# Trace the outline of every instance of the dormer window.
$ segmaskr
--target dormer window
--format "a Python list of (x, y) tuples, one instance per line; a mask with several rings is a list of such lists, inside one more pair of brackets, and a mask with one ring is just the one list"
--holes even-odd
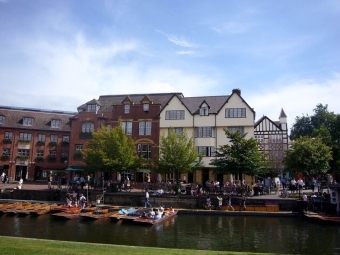
[(3, 124), (5, 120), (5, 116), (1, 115), (0, 116), (0, 124)]
[(126, 114), (130, 113), (130, 104), (125, 104), (124, 107), (124, 113)]
[(209, 108), (207, 107), (202, 107), (200, 110), (200, 115), (203, 116), (208, 116), (209, 114)]
[(32, 126), (33, 124), (33, 118), (31, 117), (24, 117), (23, 120), (23, 125), (26, 126)]
[(60, 128), (61, 124), (61, 120), (57, 119), (52, 119), (51, 122), (51, 128)]
[(96, 112), (96, 105), (94, 104), (88, 104), (87, 107), (87, 111), (90, 112)]
[(144, 112), (148, 112), (149, 110), (149, 103), (145, 103), (144, 102), (143, 107)]

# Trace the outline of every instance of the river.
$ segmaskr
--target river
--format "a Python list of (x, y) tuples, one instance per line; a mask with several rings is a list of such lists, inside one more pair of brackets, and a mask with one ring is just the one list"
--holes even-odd
[(292, 254), (340, 254), (340, 229), (338, 225), (325, 225), (298, 218), (262, 217), (227, 216), (205, 215), (178, 215), (174, 218), (155, 226), (135, 225), (131, 223), (114, 222), (107, 219), (94, 221), (82, 220), (67, 220), (53, 219), (49, 214), (36, 217), (30, 216), (23, 217), (6, 215), (1, 215), (0, 220), (0, 235), (35, 238), (111, 244), (176, 248), (210, 250), (223, 250), (265, 253), (266, 252)]

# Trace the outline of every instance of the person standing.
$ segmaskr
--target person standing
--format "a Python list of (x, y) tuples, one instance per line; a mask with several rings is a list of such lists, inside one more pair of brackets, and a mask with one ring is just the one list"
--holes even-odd
[(79, 200), (79, 205), (80, 209), (84, 209), (86, 206), (86, 199), (84, 195), (82, 194), (81, 193)]
[(207, 210), (211, 210), (211, 201), (210, 196), (207, 196), (206, 201), (206, 208)]
[(317, 184), (315, 178), (312, 178), (311, 183), (311, 188), (313, 193), (314, 193), (315, 187)]
[(218, 196), (217, 194), (218, 204), (218, 209), (221, 210), (222, 210), (223, 199), (220, 194)]
[(290, 186), (291, 188), (291, 193), (295, 193), (296, 189), (296, 182), (294, 178), (291, 180)]
[(231, 204), (231, 195), (229, 192), (227, 195), (227, 212), (230, 207), (234, 212), (234, 209)]
[(244, 194), (242, 194), (241, 201), (240, 210), (246, 210), (246, 198)]
[(51, 190), (52, 189), (52, 185), (53, 177), (51, 173), (48, 178), (48, 189)]
[(151, 207), (151, 205), (149, 201), (149, 195), (148, 191), (146, 191), (145, 196), (145, 209), (147, 207)]
[(286, 178), (284, 176), (281, 181), (282, 187), (284, 190), (286, 188), (287, 182)]
[(307, 204), (308, 198), (307, 200), (307, 196), (303, 191), (302, 195), (303, 193), (302, 197), (303, 207), (303, 211), (307, 213), (308, 211)]

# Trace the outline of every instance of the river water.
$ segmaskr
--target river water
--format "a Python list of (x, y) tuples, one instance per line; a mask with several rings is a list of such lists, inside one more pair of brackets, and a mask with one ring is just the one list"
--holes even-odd
[(126, 245), (161, 247), (208, 250), (221, 250), (266, 253), (264, 252), (294, 254), (340, 254), (340, 229), (338, 225), (324, 225), (320, 223), (314, 223), (304, 219), (298, 218), (263, 217), (225, 216), (207, 215), (178, 215), (174, 218), (155, 226), (135, 225), (131, 223), (114, 222), (107, 219), (93, 221), (83, 220), (66, 220), (54, 219), (49, 215), (20, 217), (16, 216), (2, 215), (0, 219), (0, 235), (46, 239), (100, 243)]

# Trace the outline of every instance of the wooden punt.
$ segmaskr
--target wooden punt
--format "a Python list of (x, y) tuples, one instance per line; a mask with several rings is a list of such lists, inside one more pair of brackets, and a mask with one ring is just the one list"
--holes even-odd
[(41, 208), (30, 211), (30, 214), (34, 216), (37, 216), (46, 214), (52, 211), (51, 210), (51, 209), (59, 205), (56, 204), (48, 204), (41, 207)]
[(15, 215), (17, 210), (21, 210), (24, 209), (29, 208), (31, 207), (31, 203), (21, 203), (19, 204), (18, 204), (14, 206), (8, 207), (8, 208), (3, 210), (3, 213), (14, 215)]
[(19, 215), (29, 215), (34, 211), (44, 209), (50, 205), (46, 203), (34, 203), (29, 207), (24, 209), (16, 210), (16, 213)]
[(23, 203), (21, 202), (15, 202), (13, 203), (6, 203), (2, 204), (2, 206), (0, 208), (0, 213), (5, 213), (6, 210), (9, 209), (13, 208)]
[(338, 224), (340, 224), (340, 217), (338, 216), (333, 216), (320, 214), (312, 213), (307, 213), (303, 215), (308, 219), (323, 223)]
[(171, 218), (172, 218), (177, 215), (178, 211), (169, 212), (165, 211), (165, 216), (164, 216), (161, 218), (160, 219), (148, 218), (144, 216), (139, 217), (133, 220), (133, 223), (144, 224), (150, 225), (154, 225), (167, 220)]
[(141, 209), (137, 209), (133, 210), (133, 209), (127, 213), (122, 213), (115, 215), (114, 215), (111, 217), (109, 217), (113, 220), (115, 220), (120, 221), (118, 220), (127, 221), (132, 221), (137, 218), (141, 216), (145, 213), (146, 213), (151, 209), (149, 208), (139, 208)]
[(87, 212), (81, 213), (80, 212), (80, 216), (82, 219), (95, 220), (101, 219), (108, 218), (113, 215), (117, 214), (120, 208), (121, 207), (107, 206), (97, 206), (95, 209), (95, 210)]
[(50, 215), (56, 218), (67, 219), (78, 219), (80, 218), (79, 213), (80, 215), (81, 209), (79, 208), (70, 208), (70, 209), (65, 211), (52, 214)]

